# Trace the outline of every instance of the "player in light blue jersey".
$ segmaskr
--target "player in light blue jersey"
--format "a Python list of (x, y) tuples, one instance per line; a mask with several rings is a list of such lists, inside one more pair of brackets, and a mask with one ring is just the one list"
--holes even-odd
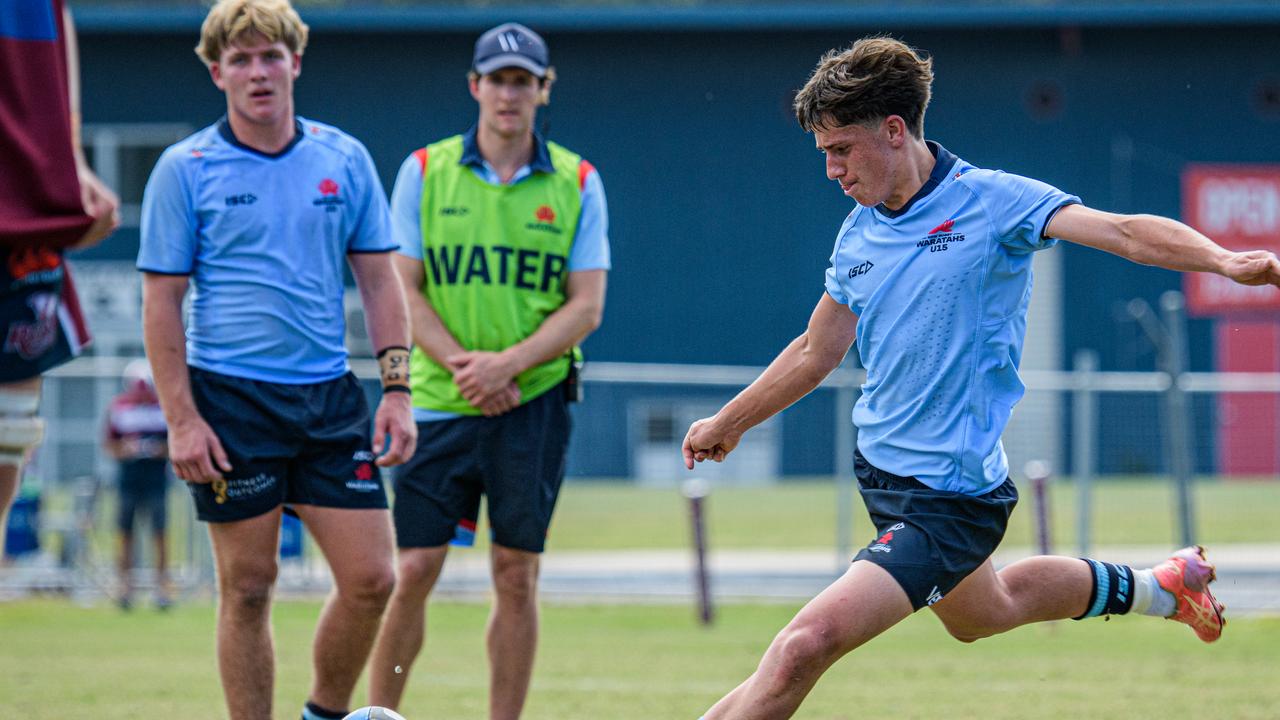
[[(292, 98), (308, 31), (287, 0), (221, 0), (207, 14), (197, 51), (228, 104), (225, 118), (166, 150), (145, 189), (138, 268), (144, 273), (144, 337), (169, 431), (169, 454), (176, 475), (188, 483), (200, 519), (208, 523), (218, 577), (217, 654), (226, 703), (232, 720), (272, 717), (274, 658), (269, 620), (281, 515), (286, 509), (302, 518), (330, 565), (335, 588), (322, 611), (313, 646), (314, 679), (302, 716), (307, 720), (344, 717), (394, 583), (392, 525), (378, 468), (403, 463), (417, 444), (408, 384), (408, 322), (405, 302), (392, 262), (387, 202), (369, 154), (359, 142), (334, 127), (296, 117)], [(381, 349), (383, 396), (372, 421), (362, 388), (349, 369), (344, 341), (344, 266), (350, 267), (364, 302), (370, 339)], [(185, 334), (181, 309), (189, 285), (193, 289)]]
[(1031, 255), (1064, 239), (1174, 271), (1216, 272), (1244, 285), (1280, 284), (1280, 262), (1269, 251), (1231, 252), (1177, 221), (1147, 215), (1123, 216), (1088, 209), (1076, 197), (1034, 180), (974, 167), (923, 137), (923, 117), (930, 97), (933, 62), (899, 41), (875, 36), (825, 56), (795, 100), (796, 117), (826, 156), (826, 173), (858, 204), (840, 229), (823, 293), (804, 333), (790, 344), (757, 380), (717, 413), (692, 425), (682, 446), (686, 465), (725, 458), (749, 429), (803, 397), (840, 363), (854, 341), (869, 375), (852, 418), (860, 430), (854, 472), (879, 537), (859, 552), (846, 573), (804, 607), (772, 643), (754, 674), (710, 709), (705, 718), (746, 720), (790, 718), (814, 684), (833, 662), (924, 606), (930, 607), (953, 636), (968, 643), (1030, 622), (1136, 612), (1185, 622), (1207, 643), (1221, 636), (1223, 608), (1208, 589), (1214, 574), (1200, 547), (1183, 549), (1155, 568), (1144, 570), (1088, 559), (1042, 556), (1016, 562), (997, 572), (989, 557), (1002, 538), (1017, 495), (999, 439), (1024, 388), (1017, 375), (1031, 286)]

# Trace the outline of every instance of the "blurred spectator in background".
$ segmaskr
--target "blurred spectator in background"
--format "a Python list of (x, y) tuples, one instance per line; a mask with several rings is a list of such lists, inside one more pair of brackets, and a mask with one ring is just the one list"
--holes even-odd
[(62, 0), (3, 0), (0, 4), (0, 339), (0, 504), (0, 529), (16, 490), (24, 455), (42, 441), (43, 424), (37, 416), (42, 373), (76, 356), (90, 339), (63, 258), (64, 249), (91, 246), (109, 235), (119, 223), (117, 197), (91, 171), (80, 144), (78, 65), (74, 30)]
[(139, 514), (147, 516), (152, 537), (155, 568), (154, 601), (157, 609), (167, 609), (171, 602), (166, 566), (167, 487), (168, 483), (167, 428), (147, 360), (138, 359), (128, 364), (124, 371), (124, 389), (112, 401), (107, 412), (104, 444), (108, 453), (119, 462), (118, 485), (119, 509), (118, 517), (119, 545), (118, 562), (120, 589), (117, 601), (123, 610), (132, 608), (135, 522)]

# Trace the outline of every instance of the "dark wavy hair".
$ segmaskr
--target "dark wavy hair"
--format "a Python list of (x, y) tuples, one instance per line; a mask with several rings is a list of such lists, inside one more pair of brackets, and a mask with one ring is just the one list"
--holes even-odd
[(922, 139), (924, 114), (931, 97), (932, 59), (900, 41), (888, 37), (876, 36), (861, 39), (845, 50), (832, 50), (822, 57), (809, 79), (795, 97), (793, 108), (798, 122), (806, 132), (848, 125), (874, 123), (893, 115), (901, 115), (913, 136)]

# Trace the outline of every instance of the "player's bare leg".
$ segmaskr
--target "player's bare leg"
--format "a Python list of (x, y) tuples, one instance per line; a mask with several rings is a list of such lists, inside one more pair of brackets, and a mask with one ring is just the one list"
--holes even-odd
[(277, 575), (277, 551), (281, 510), (277, 508), (271, 512), (241, 521), (208, 524), (217, 573), (219, 593), (217, 616), (217, 658), (230, 720), (258, 720), (272, 716), (274, 673), (274, 656), (270, 617), (272, 592)]
[(1214, 597), (1209, 585), (1214, 580), (1214, 568), (1206, 559), (1202, 547), (1184, 548), (1153, 569), (1140, 570), (1100, 561), (1051, 556), (1030, 557), (996, 572), (989, 559), (932, 608), (953, 636), (969, 643), (1032, 622), (1103, 615), (1135, 613), (1168, 618), (1189, 625), (1205, 643), (1219, 639), (1225, 623), (1223, 616), (1224, 606)]
[(912, 613), (911, 604), (906, 594), (888, 572), (871, 562), (857, 561), (838, 579), (807, 604), (774, 639), (755, 672), (741, 685), (705, 713), (706, 720), (778, 720), (791, 717), (822, 674), (841, 657), (888, 629)]
[(5, 463), (0, 465), (0, 558), (3, 558), (5, 533), (3, 531), (7, 526), (7, 515), (17, 492), (20, 469), (19, 465)]
[(931, 607), (950, 633), (959, 640), (970, 642), (997, 634), (1028, 623), (1077, 617), (1085, 613), (1092, 589), (1093, 575), (1088, 563), (1076, 558), (1053, 556), (1038, 556), (1018, 561), (997, 572), (989, 558), (942, 599)]
[(117, 603), (121, 609), (127, 610), (132, 607), (133, 579), (134, 556), (133, 551), (133, 534), (129, 532), (121, 532), (118, 537), (118, 561), (117, 566), (120, 586)]
[(21, 472), (28, 451), (39, 444), (43, 435), (43, 422), (36, 416), (42, 387), (40, 376), (10, 383), (0, 383), (0, 558), (4, 557), (4, 529), (7, 525), (8, 512), (20, 486)]
[(396, 586), (385, 615), (370, 662), (369, 701), (371, 705), (394, 709), (400, 706), (411, 668), (425, 641), (427, 601), (443, 567), (448, 549), (448, 545), (428, 548), (401, 548), (398, 552)]
[(316, 628), (313, 650), (314, 675), (309, 701), (329, 710), (345, 710), (349, 707), (353, 690), (369, 656), (385, 606), (392, 593), (395, 581), (393, 562), (394, 542), (390, 514), (387, 510), (357, 510), (298, 505), (295, 509), (328, 561), (334, 580), (334, 589), (327, 599)]
[[(154, 600), (158, 609), (167, 609), (172, 603), (172, 590), (169, 582), (167, 556), (168, 557), (166, 535), (164, 531), (155, 530), (152, 539), (154, 550), (156, 572), (154, 594)], [(165, 502), (162, 497), (161, 502)]]
[(534, 553), (496, 545), (492, 546), (491, 559), (495, 598), (486, 630), (486, 643), (490, 664), (490, 720), (515, 720), (519, 717), (527, 696), (533, 667), (538, 635), (537, 587), (540, 555)]

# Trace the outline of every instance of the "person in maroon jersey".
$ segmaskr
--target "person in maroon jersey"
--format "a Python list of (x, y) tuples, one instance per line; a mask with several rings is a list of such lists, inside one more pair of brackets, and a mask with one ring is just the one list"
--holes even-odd
[(167, 490), (169, 482), (167, 447), (167, 425), (154, 384), (148, 360), (136, 358), (123, 369), (124, 390), (113, 398), (106, 414), (104, 448), (118, 463), (118, 511), (117, 516), (119, 592), (116, 603), (125, 611), (133, 608), (134, 528), (139, 515), (145, 515), (150, 529), (155, 570), (153, 590), (154, 605), (162, 611), (171, 605), (171, 597), (167, 574), (166, 530), (167, 524)]
[(119, 223), (118, 198), (90, 170), (79, 142), (78, 61), (70, 15), (60, 0), (5, 0), (0, 3), (0, 157), (5, 158), (0, 165), (0, 529), (13, 498), (25, 453), (42, 440), (43, 424), (37, 416), (42, 373), (76, 356), (89, 338), (63, 257), (63, 250), (94, 245), (111, 233)]

